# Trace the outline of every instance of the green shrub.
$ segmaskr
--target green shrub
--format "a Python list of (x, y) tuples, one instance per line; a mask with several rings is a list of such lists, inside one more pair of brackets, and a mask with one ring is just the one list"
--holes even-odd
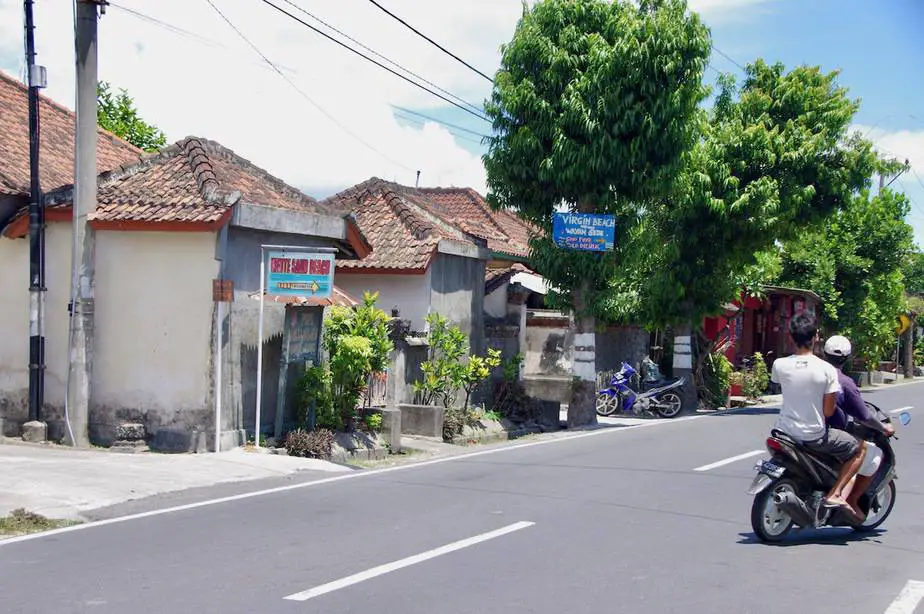
[(312, 406), (315, 410), (315, 427), (341, 431), (343, 427), (342, 419), (334, 407), (333, 400), (331, 371), (325, 366), (308, 366), (302, 375), (298, 384), (299, 402), (296, 418), (298, 428), (308, 428), (308, 412)]
[(363, 423), (368, 431), (375, 432), (379, 432), (382, 430), (383, 418), (380, 413), (369, 413), (363, 417)]
[(729, 387), (734, 381), (736, 375), (730, 362), (721, 350), (714, 350), (705, 357), (703, 364), (703, 376), (704, 388), (703, 401), (712, 408), (728, 405)]
[(746, 372), (743, 391), (746, 397), (750, 399), (757, 399), (764, 393), (768, 386), (770, 378), (766, 363), (763, 358), (762, 354), (758, 352), (753, 355), (753, 360), (752, 367)]
[(334, 438), (333, 432), (327, 429), (320, 429), (312, 431), (298, 429), (287, 434), (285, 442), (285, 447), (289, 456), (330, 460)]

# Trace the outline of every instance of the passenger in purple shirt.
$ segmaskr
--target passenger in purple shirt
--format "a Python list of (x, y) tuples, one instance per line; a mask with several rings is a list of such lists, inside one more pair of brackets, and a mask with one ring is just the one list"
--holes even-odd
[[(836, 410), (831, 416), (826, 418), (826, 427), (843, 430), (853, 434), (852, 423), (856, 423), (890, 436), (894, 433), (894, 428), (889, 424), (881, 423), (868, 409), (854, 380), (842, 372), (842, 367), (851, 354), (852, 348), (848, 338), (841, 336), (833, 336), (825, 342), (824, 350), (826, 358), (837, 370), (841, 390), (836, 395)], [(845, 498), (858, 517), (863, 517), (858, 505), (860, 497), (865, 493), (872, 481), (873, 475), (866, 476), (858, 474), (844, 490), (847, 494)]]

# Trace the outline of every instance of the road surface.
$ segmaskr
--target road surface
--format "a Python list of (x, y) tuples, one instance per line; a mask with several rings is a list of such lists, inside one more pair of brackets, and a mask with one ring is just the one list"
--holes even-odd
[[(745, 493), (775, 412), (767, 409), (649, 423), (639, 427), (606, 430), (388, 470), (345, 474), (212, 499), (203, 491), (181, 504), (62, 533), (0, 544), (0, 612), (338, 613), (452, 614), (493, 613), (736, 613), (818, 612), (910, 614), (924, 591), (924, 480), (924, 411), (912, 410), (915, 421), (898, 433), (898, 497), (895, 511), (879, 533), (863, 536), (839, 528), (804, 534), (783, 547), (757, 544), (748, 523), (751, 500)], [(924, 403), (924, 384), (876, 390), (867, 397), (885, 409)]]

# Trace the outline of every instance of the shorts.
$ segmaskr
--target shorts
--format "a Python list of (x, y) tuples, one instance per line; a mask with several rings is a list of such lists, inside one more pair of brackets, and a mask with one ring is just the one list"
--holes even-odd
[(859, 476), (869, 477), (874, 475), (879, 470), (883, 456), (883, 451), (871, 442), (866, 442), (867, 452), (863, 462), (858, 472)]
[(824, 437), (814, 441), (809, 441), (802, 443), (805, 447), (814, 452), (830, 456), (843, 463), (855, 457), (860, 450), (860, 442), (855, 437), (843, 430), (832, 428), (828, 428)]

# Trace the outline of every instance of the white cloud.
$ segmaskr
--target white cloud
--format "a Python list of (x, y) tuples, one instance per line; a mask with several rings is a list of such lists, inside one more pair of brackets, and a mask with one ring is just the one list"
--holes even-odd
[[(203, 0), (118, 0), (114, 3), (183, 29), (184, 33), (139, 18), (113, 5), (99, 23), (99, 78), (129, 91), (144, 118), (163, 129), (171, 141), (192, 134), (219, 141), (272, 173), (311, 193), (323, 193), (361, 181), (373, 175), (412, 184), (419, 169), (421, 185), (464, 185), (485, 191), (485, 172), (478, 156), (459, 144), (446, 128), (434, 123), (410, 127), (397, 123), (390, 104), (416, 108), (445, 107), (445, 103), (355, 56), (258, 1), (212, 0), (226, 15), (318, 105), (385, 156), (361, 144), (316, 109), (265, 64)], [(310, 3), (305, 0), (294, 1), (379, 52), (477, 105), (490, 94), (490, 84), (418, 37), (365, 0)], [(431, 1), (389, 0), (387, 7), (487, 74), (491, 76), (499, 63), (499, 48), (511, 35), (523, 8), (518, 0)], [(49, 86), (45, 93), (72, 109), (74, 97), (73, 15), (60, 0), (35, 3), (36, 39), (39, 63), (48, 68)], [(22, 40), (22, 2), (0, 0), (0, 39), (6, 68), (16, 71), (15, 52)], [(693, 0), (692, 7), (704, 11), (706, 19), (769, 2), (764, 0)], [(317, 26), (282, 0), (276, 3)], [(477, 122), (478, 129), (487, 133), (491, 127), (485, 122)]]
[(854, 128), (873, 141), (877, 149), (883, 154), (903, 161), (908, 160), (911, 170), (899, 177), (891, 187), (905, 193), (912, 202), (909, 223), (914, 226), (918, 243), (924, 247), (924, 130), (888, 130), (856, 124)]
[[(260, 2), (213, 1), (270, 59), (279, 64), (307, 95), (352, 132), (384, 154), (379, 155), (344, 132), (266, 65), (203, 0), (166, 0), (144, 3), (122, 0), (117, 3), (197, 34), (193, 37), (144, 21), (112, 5), (99, 22), (99, 78), (129, 91), (144, 118), (162, 128), (173, 141), (190, 134), (214, 139), (291, 183), (309, 191), (345, 187), (375, 175), (412, 184), (419, 169), (421, 185), (465, 185), (484, 191), (486, 178), (479, 158), (457, 144), (449, 131), (435, 123), (410, 127), (398, 125), (389, 104), (418, 108), (444, 106), (441, 101), (353, 55)], [(478, 105), (488, 95), (490, 84), (419, 38), (373, 6), (359, 0), (310, 4), (300, 0), (299, 4), (388, 57)], [(498, 47), (511, 34), (521, 10), (518, 2), (483, 0), (465, 3), (441, 2), (438, 10), (421, 11), (419, 3), (404, 0), (388, 2), (388, 7), (489, 75), (499, 62)], [(35, 5), (37, 60), (48, 68), (49, 86), (45, 93), (72, 109), (74, 98), (73, 20), (71, 10), (62, 10), (61, 2), (40, 2)], [(21, 41), (22, 3), (0, 0), (0, 41)], [(489, 124), (480, 121), (482, 131), (489, 132)]]

